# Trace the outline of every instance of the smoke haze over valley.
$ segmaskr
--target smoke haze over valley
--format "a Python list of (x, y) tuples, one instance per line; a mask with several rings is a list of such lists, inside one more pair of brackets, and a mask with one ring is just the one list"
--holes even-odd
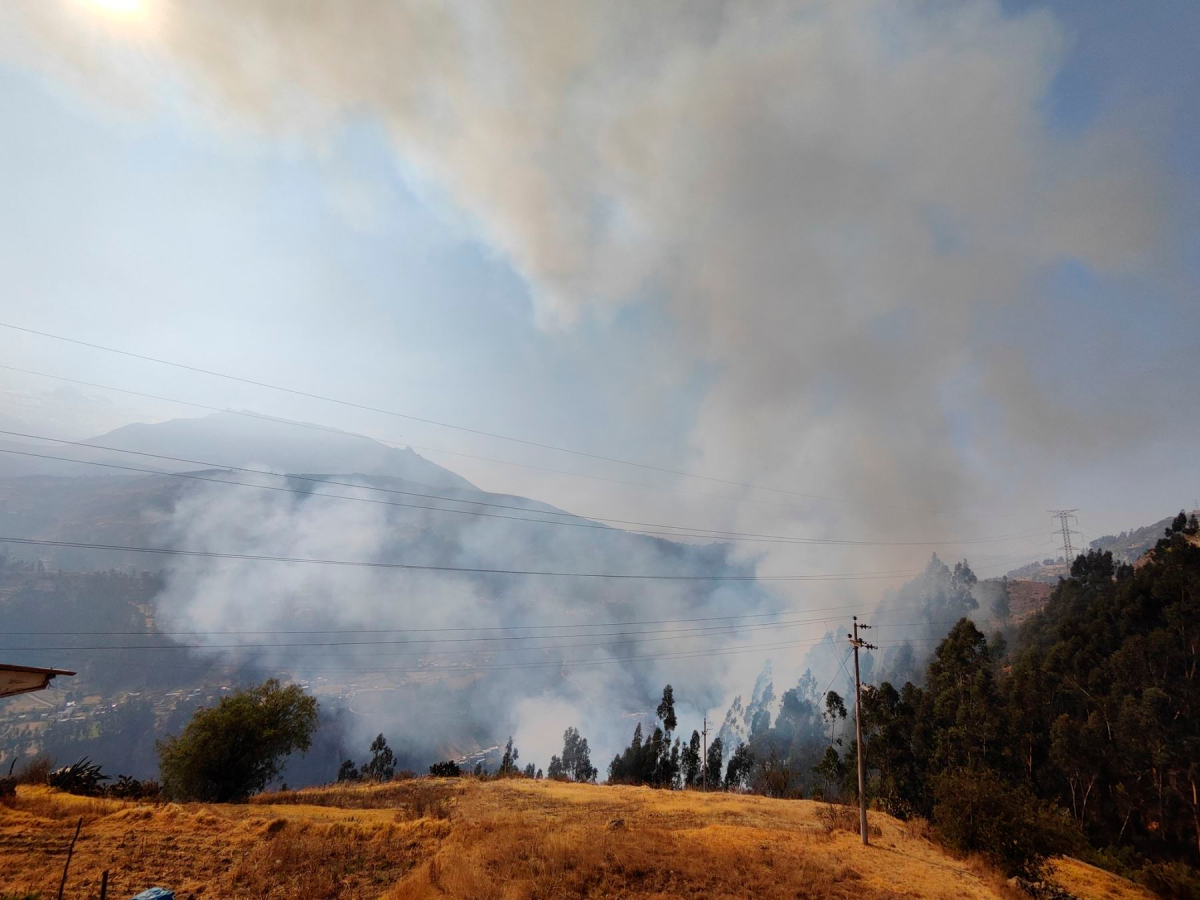
[[(1196, 506), (1200, 339), (1200, 77), (1194, 58), (1200, 7), (1168, 3), (1137, 10), (1077, 2), (839, 2), (500, 3), (51, 0), (0, 5), (0, 246), (0, 616), (4, 661), (79, 670), (74, 689), (160, 735), (225, 689), (281, 673), (335, 710), (297, 782), (326, 780), (383, 731), (407, 768), (494, 751), (512, 734), (525, 760), (545, 766), (575, 724), (605, 766), (673, 684), (683, 738), (705, 720), (729, 751), (752, 734), (756, 713), (853, 689), (845, 637), (853, 615), (875, 618), (867, 676), (919, 681), (936, 644), (962, 616), (1009, 637), (1049, 592), (997, 580), (1056, 582), (1071, 569), (1049, 509), (1077, 508), (1075, 549)], [(1161, 536), (1157, 527), (1120, 561), (1135, 563)], [(24, 719), (1, 751), (32, 746)]]

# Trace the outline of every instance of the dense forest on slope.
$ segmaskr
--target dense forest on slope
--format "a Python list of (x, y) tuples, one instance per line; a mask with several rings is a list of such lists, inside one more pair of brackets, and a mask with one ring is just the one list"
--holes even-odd
[(1045, 609), (1023, 626), (1010, 671), (1001, 683), (1000, 707), (1008, 748), (996, 767), (1005, 777), (1066, 808), (1094, 846), (1108, 848), (1121, 860), (1183, 860), (1193, 867), (1200, 865), (1200, 652), (1200, 546), (1196, 545), (1197, 522), (1179, 515), (1143, 565), (1114, 564), (1111, 553), (1094, 551), (1075, 560), (1071, 577), (1059, 586)]
[[(1022, 625), (1011, 655), (1000, 640), (991, 642), (966, 618), (952, 629), (928, 667), (925, 686), (880, 684), (864, 690), (865, 739), (874, 795), (890, 812), (927, 814), (969, 846), (1006, 841), (1029, 844), (1033, 855), (1054, 851), (1069, 834), (1056, 826), (1046, 802), (1067, 813), (1076, 831), (1120, 868), (1147, 867), (1142, 876), (1170, 894), (1195, 893), (1200, 881), (1183, 867), (1200, 867), (1200, 636), (1200, 554), (1194, 520), (1177, 519), (1143, 566), (1115, 565), (1111, 553), (1093, 551), (1077, 558), (1045, 609)], [(994, 820), (988, 833), (968, 833), (981, 825), (986, 810)], [(853, 773), (855, 747), (851, 743), (844, 771)]]
[[(870, 803), (901, 818), (927, 817), (951, 846), (987, 854), (1011, 874), (1035, 877), (1047, 855), (1074, 853), (1135, 876), (1168, 897), (1200, 897), (1200, 582), (1200, 555), (1196, 519), (1179, 516), (1141, 565), (1115, 564), (1109, 551), (1080, 555), (1043, 610), (1031, 616), (1009, 640), (999, 634), (989, 640), (967, 616), (960, 619), (939, 644), (919, 684), (892, 685), (885, 666), (878, 683), (863, 686), (863, 725)], [(747, 742), (708, 751), (708, 785), (776, 796), (857, 799), (857, 744), (854, 738), (852, 698), (821, 690), (808, 672), (785, 693), (774, 722), (765, 707), (755, 713)], [(677, 788), (703, 784), (699, 734), (672, 742), (675, 720), (670, 685), (657, 712), (662, 723), (645, 737), (639, 724), (631, 744), (609, 767), (610, 780)], [(964, 566), (947, 575), (950, 588), (964, 589), (971, 576)]]

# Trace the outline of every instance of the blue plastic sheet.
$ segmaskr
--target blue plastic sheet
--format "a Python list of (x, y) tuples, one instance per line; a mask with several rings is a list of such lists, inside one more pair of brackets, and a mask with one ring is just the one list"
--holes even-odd
[(152, 887), (136, 895), (132, 900), (175, 900), (175, 895), (173, 891), (158, 887)]

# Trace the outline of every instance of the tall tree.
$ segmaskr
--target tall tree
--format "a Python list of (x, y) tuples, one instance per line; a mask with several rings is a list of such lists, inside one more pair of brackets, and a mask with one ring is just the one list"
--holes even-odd
[(372, 755), (370, 761), (362, 767), (362, 774), (364, 778), (377, 781), (386, 781), (391, 779), (394, 773), (395, 765), (395, 759), (393, 751), (389, 748), (383, 735), (379, 734), (372, 742), (369, 749)]
[(835, 747), (831, 744), (827, 747), (823, 756), (813, 768), (814, 773), (821, 779), (821, 797), (827, 800), (831, 799), (846, 777), (847, 769)]
[(831, 745), (841, 743), (841, 739), (836, 737), (837, 727), (841, 722), (843, 725), (848, 716), (847, 709), (843, 700), (837, 692), (829, 690), (825, 698), (825, 709), (823, 713), (823, 717), (829, 729), (829, 741)]
[(689, 788), (698, 785), (701, 765), (701, 736), (698, 731), (694, 730), (689, 742), (683, 749), (681, 755), (681, 762), (684, 785)]
[(1003, 724), (996, 681), (996, 666), (985, 636), (965, 617), (954, 625), (944, 640), (940, 643), (928, 669), (928, 694), (932, 703), (931, 712), (938, 729), (938, 737), (934, 749), (934, 766), (939, 769), (996, 767), (1008, 745), (1004, 742)]
[(572, 726), (567, 728), (564, 734), (564, 746), (560, 766), (563, 775), (577, 782), (590, 782), (594, 781), (598, 773), (596, 768), (592, 764), (590, 758), (590, 751), (587, 739), (581, 736), (577, 728)]
[(281, 774), (286, 757), (293, 752), (307, 750), (318, 722), (318, 702), (296, 685), (282, 686), (277, 679), (270, 679), (256, 687), (236, 691), (221, 700), (216, 707), (198, 709), (182, 733), (157, 743), (163, 787), (172, 798), (210, 802), (229, 802), (243, 799), (262, 789)]
[(706, 761), (706, 788), (710, 788), (715, 785), (719, 786), (723, 767), (723, 747), (721, 739), (717, 737), (708, 747)]
[(724, 786), (726, 790), (742, 789), (748, 785), (755, 763), (754, 755), (748, 744), (740, 744), (730, 757), (724, 780)]
[(609, 765), (608, 780), (613, 783), (621, 783), (632, 784), (645, 783), (643, 776), (643, 736), (642, 725), (639, 721), (636, 725), (630, 745), (626, 747), (622, 753), (617, 755)]
[(520, 773), (517, 765), (517, 761), (519, 757), (519, 751), (514, 747), (512, 735), (507, 742), (500, 766), (496, 774), (502, 777), (513, 777)]
[(656, 711), (658, 718), (662, 721), (664, 733), (669, 736), (673, 733), (677, 723), (675, 712), (673, 689), (671, 685), (667, 684), (664, 689), (660, 703)]

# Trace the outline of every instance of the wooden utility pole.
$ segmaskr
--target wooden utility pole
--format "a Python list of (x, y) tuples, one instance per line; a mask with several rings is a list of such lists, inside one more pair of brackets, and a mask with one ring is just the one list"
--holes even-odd
[(861, 688), (859, 654), (859, 649), (877, 649), (875, 646), (859, 638), (858, 633), (859, 629), (870, 629), (869, 625), (858, 623), (857, 616), (853, 616), (853, 634), (848, 636), (854, 651), (854, 661), (856, 696), (855, 710), (858, 793), (860, 812), (860, 830), (861, 840), (864, 846), (868, 844), (866, 800), (865, 757), (861, 717)]
[(705, 715), (703, 720), (702, 733), (703, 738), (702, 761), (702, 790), (707, 792), (707, 719)]

